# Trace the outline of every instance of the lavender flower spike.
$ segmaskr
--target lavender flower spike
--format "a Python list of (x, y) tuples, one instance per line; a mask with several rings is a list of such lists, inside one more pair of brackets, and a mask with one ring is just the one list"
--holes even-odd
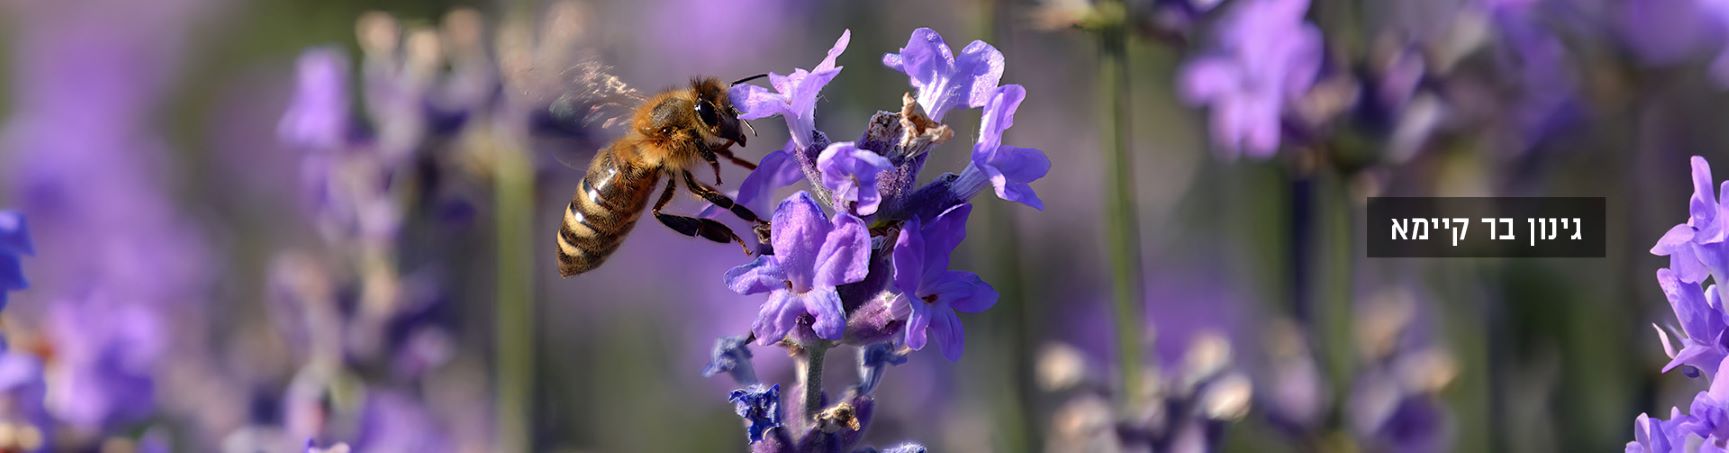
[(771, 236), (774, 254), (761, 256), (753, 262), (730, 269), (725, 276), (726, 286), (740, 294), (769, 293), (769, 299), (762, 307), (753, 329), (761, 345), (774, 345), (797, 327), (801, 316), (807, 314), (814, 318), (812, 329), (818, 338), (841, 339), (846, 318), (836, 286), (863, 280), (867, 274), (870, 255), (870, 234), (862, 220), (844, 212), (837, 213), (832, 219), (825, 218), (822, 210), (807, 192), (801, 191), (781, 203), (773, 215)]
[(821, 174), (821, 184), (832, 193), (834, 205), (838, 208), (849, 207), (856, 215), (867, 216), (875, 213), (882, 199), (877, 183), (879, 174), (892, 170), (893, 166), (888, 159), (870, 150), (859, 148), (852, 142), (838, 142), (831, 145), (819, 155), (816, 165)]
[(946, 113), (958, 103), (974, 108), (983, 106), (995, 90), (1004, 70), (1005, 62), (1002, 53), (988, 43), (976, 40), (968, 44), (957, 58), (938, 33), (928, 28), (916, 29), (899, 53), (891, 53), (883, 55), (883, 64), (907, 75), (917, 91), (917, 101), (931, 119), (940, 122)]
[(1039, 210), (1043, 208), (1042, 201), (1032, 189), (1030, 183), (1045, 176), (1050, 169), (1051, 163), (1041, 150), (1002, 145), (1002, 135), (1012, 126), (1016, 110), (1025, 97), (1025, 89), (1019, 85), (1006, 85), (997, 90), (987, 101), (981, 121), (981, 131), (972, 153), (972, 163), (962, 174), (958, 186), (976, 184), (975, 180), (981, 176), (989, 180), (999, 198), (1024, 204)]
[(957, 360), (962, 353), (964, 336), (956, 311), (973, 313), (987, 309), (997, 301), (998, 293), (973, 273), (948, 270), (949, 256), (964, 238), (966, 221), (970, 212), (970, 204), (961, 204), (942, 213), (928, 225), (921, 227), (917, 219), (910, 219), (902, 229), (892, 252), (894, 267), (894, 286), (901, 293), (893, 303), (910, 311), (906, 329), (906, 345), (914, 350), (923, 349), (927, 340), (927, 331), (934, 332), (945, 356), (952, 361)]
[(1179, 90), (1187, 103), (1210, 106), (1212, 136), (1228, 159), (1242, 153), (1257, 158), (1270, 157), (1279, 147), (1282, 119), (1286, 105), (1305, 95), (1318, 76), (1324, 49), (1319, 28), (1303, 20), (1309, 0), (1251, 0), (1238, 3), (1218, 27), (1217, 50), (1186, 63), (1179, 76)]
[(841, 35), (822, 62), (811, 70), (798, 69), (787, 75), (769, 72), (770, 83), (774, 88), (774, 92), (756, 85), (740, 84), (730, 88), (729, 95), (741, 111), (738, 118), (747, 120), (780, 115), (787, 121), (791, 137), (801, 150), (809, 147), (815, 130), (814, 117), (815, 104), (820, 90), (840, 72), (842, 67), (834, 65), (836, 58), (844, 52), (850, 40), (850, 29)]

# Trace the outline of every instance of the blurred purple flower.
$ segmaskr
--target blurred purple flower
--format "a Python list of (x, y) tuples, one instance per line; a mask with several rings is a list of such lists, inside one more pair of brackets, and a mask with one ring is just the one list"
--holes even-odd
[(1043, 209), (1042, 202), (1029, 184), (1043, 177), (1049, 172), (1051, 162), (1043, 152), (1037, 149), (1002, 145), (1002, 135), (1012, 126), (1015, 113), (1025, 96), (1025, 89), (1019, 85), (1006, 85), (995, 91), (984, 104), (985, 110), (981, 120), (981, 129), (978, 141), (973, 148), (971, 170), (975, 168), (988, 178), (999, 198), (1024, 204), (1039, 210)]
[(912, 33), (905, 47), (901, 48), (899, 53), (888, 53), (883, 56), (883, 64), (907, 75), (912, 86), (917, 89), (917, 101), (931, 119), (940, 122), (947, 112), (959, 104), (972, 108), (982, 107), (993, 94), (1004, 71), (1005, 64), (1003, 54), (987, 42), (976, 40), (968, 44), (957, 58), (938, 33), (928, 28), (919, 28)]
[(1179, 87), (1182, 97), (1191, 104), (1210, 106), (1212, 137), (1226, 158), (1234, 158), (1243, 152), (1254, 158), (1265, 158), (1275, 153), (1279, 145), (1283, 116), (1288, 105), (1303, 97), (1317, 79), (1324, 52), (1320, 30), (1304, 20), (1309, 0), (1249, 0), (1236, 5), (1217, 27), (1217, 48), (1188, 62), (1181, 70)]
[(49, 306), (55, 356), (48, 379), (49, 387), (54, 390), (48, 394), (47, 407), (58, 418), (74, 426), (99, 432), (144, 419), (155, 409), (154, 370), (166, 347), (167, 337), (159, 316), (153, 309), (128, 299), (117, 299), (98, 295), (81, 300), (63, 300)]
[(858, 148), (853, 142), (838, 142), (830, 145), (819, 155), (816, 165), (822, 175), (821, 184), (831, 192), (834, 206), (838, 209), (847, 209), (859, 216), (868, 216), (875, 213), (882, 199), (878, 186), (878, 174), (892, 170), (893, 166), (888, 159), (870, 150)]
[[(51, 441), (51, 421), (44, 405), (46, 390), (43, 366), (40, 360), (32, 355), (9, 349), (0, 352), (0, 424), (12, 429), (14, 434), (0, 441), (0, 449), (11, 451), (53, 451)], [(35, 430), (34, 436), (29, 435), (28, 430)]]
[(781, 203), (772, 218), (772, 238), (775, 254), (757, 257), (756, 261), (730, 269), (725, 276), (725, 285), (741, 295), (769, 293), (769, 299), (763, 305), (753, 329), (760, 345), (775, 345), (797, 326), (801, 315), (808, 314), (816, 318), (812, 327), (818, 338), (840, 339), (845, 323), (845, 316), (837, 286), (862, 280), (867, 275), (871, 248), (870, 235), (862, 220), (844, 212), (837, 213), (832, 220), (824, 217), (823, 211), (807, 193), (801, 191)]
[(411, 396), (388, 390), (368, 392), (359, 427), (360, 431), (352, 444), (356, 451), (445, 452), (455, 450), (444, 434), (445, 429), (431, 413)]
[(829, 51), (825, 59), (811, 70), (799, 69), (787, 75), (771, 72), (768, 76), (774, 92), (756, 85), (740, 84), (731, 88), (729, 95), (740, 111), (739, 118), (745, 120), (782, 116), (787, 122), (792, 139), (798, 145), (798, 149), (809, 148), (815, 130), (814, 111), (817, 98), (822, 88), (838, 75), (843, 68), (834, 64), (837, 57), (844, 52), (850, 40), (850, 30), (846, 30)]
[(943, 213), (922, 229), (918, 219), (910, 219), (903, 227), (893, 249), (894, 284), (899, 294), (893, 304), (910, 311), (907, 320), (905, 341), (908, 347), (918, 351), (926, 345), (928, 331), (933, 333), (945, 356), (952, 361), (958, 360), (963, 350), (964, 336), (956, 311), (974, 313), (987, 309), (996, 303), (998, 293), (974, 273), (948, 270), (949, 256), (964, 238), (966, 222), (971, 210), (971, 204), (962, 204)]
[(756, 443), (762, 440), (765, 432), (783, 425), (779, 384), (765, 386), (759, 384), (732, 391), (728, 400), (734, 404), (736, 413), (747, 422), (748, 443)]
[(303, 53), (297, 61), (296, 85), (293, 96), (285, 114), (278, 125), (278, 135), (284, 142), (307, 149), (331, 150), (344, 147), (350, 122), (348, 107), (348, 61), (346, 55), (339, 50), (331, 48), (314, 48)]

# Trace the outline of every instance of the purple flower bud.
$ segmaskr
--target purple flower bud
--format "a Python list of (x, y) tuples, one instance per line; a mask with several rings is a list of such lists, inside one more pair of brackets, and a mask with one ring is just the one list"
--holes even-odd
[(838, 208), (847, 207), (854, 213), (861, 216), (867, 216), (875, 213), (882, 199), (878, 184), (878, 175), (894, 168), (888, 159), (872, 151), (859, 148), (852, 142), (839, 142), (830, 145), (818, 157), (817, 166), (822, 175), (822, 185), (831, 192), (834, 205)]

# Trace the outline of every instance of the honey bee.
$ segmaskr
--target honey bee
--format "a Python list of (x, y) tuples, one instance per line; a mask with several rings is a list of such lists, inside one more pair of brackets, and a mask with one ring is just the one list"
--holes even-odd
[[(738, 204), (720, 191), (698, 180), (691, 171), (706, 162), (714, 170), (717, 185), (720, 181), (720, 157), (751, 170), (755, 165), (732, 154), (733, 144), (743, 146), (747, 141), (738, 112), (728, 95), (728, 86), (711, 77), (693, 79), (687, 87), (669, 89), (644, 99), (612, 77), (589, 76), (607, 82), (598, 85), (611, 94), (611, 105), (635, 105), (627, 115), (629, 125), (623, 136), (601, 149), (592, 159), (565, 212), (557, 237), (560, 276), (568, 277), (590, 271), (603, 264), (635, 226), (662, 177), (668, 182), (650, 211), (656, 220), (682, 235), (704, 238), (719, 243), (736, 243), (750, 255), (750, 247), (726, 225), (711, 219), (663, 213), (662, 209), (671, 201), (682, 180), (687, 191), (755, 225), (764, 224), (752, 210)], [(751, 77), (733, 83), (744, 83), (757, 77)]]

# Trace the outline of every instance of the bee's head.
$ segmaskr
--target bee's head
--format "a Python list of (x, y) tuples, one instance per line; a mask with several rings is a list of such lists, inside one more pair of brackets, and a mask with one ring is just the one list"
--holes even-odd
[(717, 79), (710, 78), (692, 80), (691, 87), (696, 117), (708, 135), (735, 142), (742, 146), (746, 144), (747, 138), (741, 127), (741, 121), (738, 117), (739, 112), (729, 98), (727, 87)]

